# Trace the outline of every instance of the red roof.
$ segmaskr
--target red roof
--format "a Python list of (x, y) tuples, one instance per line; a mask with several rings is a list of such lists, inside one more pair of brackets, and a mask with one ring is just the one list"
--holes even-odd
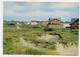
[(38, 22), (36, 21), (30, 21), (33, 22)]

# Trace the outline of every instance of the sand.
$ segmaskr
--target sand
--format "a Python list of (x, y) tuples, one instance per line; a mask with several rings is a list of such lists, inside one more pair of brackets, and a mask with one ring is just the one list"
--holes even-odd
[(17, 26), (17, 29), (20, 30), (21, 30), (21, 28), (18, 24)]
[(75, 45), (68, 47), (64, 48), (63, 44), (59, 44), (59, 43), (55, 46), (57, 46), (57, 50), (56, 51), (60, 53), (62, 55), (73, 55), (71, 56), (75, 55), (73, 56), (78, 55), (78, 47)]
[(46, 45), (47, 44), (41, 44), (40, 46), (36, 46), (36, 44), (34, 43), (29, 42), (31, 41), (26, 41), (22, 38), (20, 38), (20, 43), (22, 43), (22, 45), (28, 47), (38, 49), (47, 49), (42, 47)]
[(39, 38), (39, 39), (43, 39), (51, 41), (58, 41), (60, 39), (58, 35), (44, 35), (40, 37)]
[[(61, 44), (57, 43), (56, 45), (57, 47), (56, 51), (60, 53), (62, 55), (72, 55), (73, 56), (78, 55), (78, 47), (75, 45), (68, 47), (64, 47), (64, 45), (60, 43)], [(47, 49), (42, 46), (45, 46), (47, 44), (41, 44), (40, 46), (36, 46), (36, 44), (34, 43), (29, 42), (31, 41), (26, 41), (22, 38), (20, 38), (20, 43), (22, 43), (22, 45), (28, 47), (38, 49)], [(38, 39), (45, 39), (51, 41), (58, 41), (59, 37), (60, 36), (55, 35), (57, 36), (47, 35), (48, 36), (43, 36)]]

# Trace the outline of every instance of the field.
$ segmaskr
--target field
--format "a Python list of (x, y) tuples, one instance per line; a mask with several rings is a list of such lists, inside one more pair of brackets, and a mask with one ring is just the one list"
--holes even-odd
[[(45, 26), (39, 25), (41, 24), (35, 25), (22, 25), (16, 26), (18, 25), (12, 25), (4, 24), (3, 29), (3, 54), (18, 54), (33, 55), (60, 55), (60, 53), (56, 51), (56, 43), (62, 43), (66, 45), (66, 46), (70, 46), (76, 44), (78, 47), (78, 40), (79, 40), (78, 36), (79, 34), (77, 29), (75, 30), (66, 30), (65, 28), (63, 29), (59, 29), (61, 28), (57, 29), (52, 28), (54, 29), (48, 28)], [(41, 39), (38, 39), (38, 37), (41, 37), (43, 35), (49, 35), (47, 34), (52, 35), (59, 35), (61, 40), (57, 41), (49, 41)], [(27, 46), (26, 48), (26, 43), (24, 42), (29, 42), (29, 41), (33, 44), (34, 43), (38, 46), (40, 43), (41, 45), (46, 43), (47, 44), (49, 45), (46, 47), (45, 48), (47, 49), (41, 49), (31, 48)], [(23, 42), (20, 41), (24, 40), (23, 41)], [(21, 39), (23, 40), (20, 40)]]

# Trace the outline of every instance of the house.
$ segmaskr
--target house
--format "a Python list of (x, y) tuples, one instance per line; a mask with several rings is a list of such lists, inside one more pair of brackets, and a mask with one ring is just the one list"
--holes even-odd
[(79, 29), (79, 18), (72, 18), (70, 23), (71, 29)]
[(18, 23), (17, 21), (17, 25), (20, 25), (19, 21)]
[(18, 21), (16, 24), (18, 25), (22, 25), (23, 23)]
[(49, 22), (48, 27), (51, 28), (63, 28), (63, 24), (61, 24), (61, 19), (59, 18), (49, 18)]
[(62, 23), (64, 28), (69, 27), (70, 27), (70, 23)]
[(66, 30), (70, 30), (70, 27), (66, 27)]
[(21, 25), (23, 25), (25, 23), (21, 21), (21, 22), (18, 23)]
[(30, 23), (31, 22), (26, 22), (26, 25), (29, 25)]
[(37, 23), (40, 23), (40, 21), (37, 21)]
[(31, 25), (36, 25), (37, 23), (37, 21), (31, 21)]
[(49, 24), (54, 25), (61, 25), (61, 22), (60, 18), (49, 18)]
[(3, 20), (3, 24), (6, 24), (8, 22), (5, 20)]
[(70, 30), (70, 23), (68, 22), (64, 22), (66, 23), (61, 23), (63, 24), (63, 28), (66, 28), (66, 30)]
[(26, 24), (26, 21), (23, 21), (23, 24)]
[(48, 21), (43, 21), (40, 23), (44, 26), (48, 25)]

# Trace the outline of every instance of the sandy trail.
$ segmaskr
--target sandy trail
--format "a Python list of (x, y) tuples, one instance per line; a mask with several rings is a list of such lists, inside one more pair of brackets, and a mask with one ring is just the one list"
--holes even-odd
[(34, 43), (30, 43), (28, 40), (28, 42), (26, 41), (22, 38), (20, 38), (20, 42), (24, 45), (23, 46), (35, 48), (35, 44)]
[(21, 30), (21, 28), (18, 24), (17, 27), (17, 29)]
[(39, 39), (43, 39), (51, 41), (58, 41), (60, 39), (58, 35), (46, 35), (39, 37)]
[(38, 49), (47, 49), (42, 47), (45, 45), (47, 44), (39, 45), (41, 46), (36, 46), (36, 44), (34, 43), (30, 43), (30, 41), (26, 42), (23, 38), (20, 38), (20, 43), (21, 41), (22, 45), (28, 47)]
[[(74, 45), (70, 47), (67, 47), (65, 48), (63, 44), (60, 44), (58, 43), (56, 45), (57, 47), (56, 51), (60, 53), (61, 55), (74, 55), (75, 56), (75, 55), (78, 55), (78, 47), (76, 45)], [(46, 44), (41, 44), (40, 46), (36, 46), (36, 44), (35, 43), (32, 43), (28, 41), (27, 43), (23, 38), (20, 38), (20, 42), (22, 43), (22, 45), (26, 46), (26, 47), (35, 48), (35, 49), (46, 49), (46, 48), (43, 48), (43, 46), (45, 46)], [(44, 38), (44, 39), (51, 40), (54, 37), (50, 35), (48, 35), (46, 39), (45, 36), (40, 37), (43, 39)], [(58, 36), (57, 36), (57, 39), (54, 38), (54, 40), (58, 41)], [(56, 37), (56, 36), (55, 36)], [(51, 38), (52, 37), (52, 38)]]
[(78, 55), (78, 47), (76, 45), (72, 45), (74, 46), (64, 48), (63, 44), (57, 44), (57, 50), (56, 51), (60, 53), (62, 55), (75, 55), (73, 56)]

